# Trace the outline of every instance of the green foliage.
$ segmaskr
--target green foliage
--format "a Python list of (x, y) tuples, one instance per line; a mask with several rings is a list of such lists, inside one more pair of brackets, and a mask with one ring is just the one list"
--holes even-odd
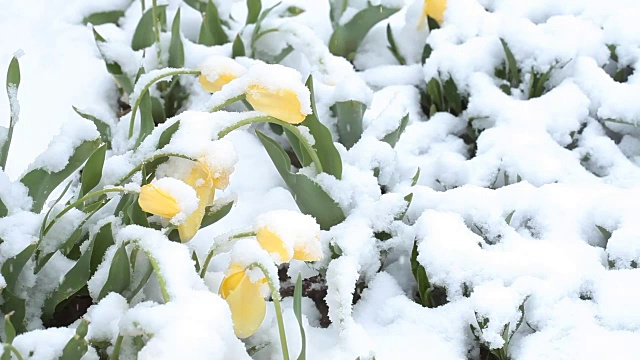
[(217, 7), (212, 0), (209, 0), (206, 6), (198, 40), (198, 43), (209, 46), (220, 45), (224, 44), (228, 42), (228, 38), (222, 26)]
[(181, 37), (180, 27), (181, 19), (181, 13), (179, 8), (173, 20), (173, 23), (171, 29), (171, 40), (169, 50), (169, 59), (168, 63), (169, 67), (179, 68), (183, 66), (185, 60), (184, 49)]
[(389, 44), (387, 47), (396, 59), (400, 65), (406, 65), (406, 61), (404, 57), (401, 55), (398, 47), (395, 40), (390, 24), (387, 24), (386, 31), (387, 40)]
[[(335, 55), (342, 56), (352, 62), (355, 57), (355, 53), (361, 43), (371, 28), (381, 21), (389, 17), (399, 10), (395, 8), (389, 8), (380, 5), (376, 6), (370, 6), (360, 11), (349, 21), (343, 25), (336, 26), (329, 42), (329, 50)], [(343, 6), (347, 6), (345, 1)]]
[(353, 100), (337, 102), (330, 108), (337, 119), (337, 126), (340, 144), (341, 142), (348, 150), (355, 145), (362, 136), (363, 128), (362, 120), (366, 109), (366, 105), (358, 101)]
[(299, 273), (295, 284), (293, 302), (293, 307), (294, 313), (298, 323), (301, 336), (301, 342), (302, 344), (300, 353), (297, 359), (300, 360), (306, 360), (306, 336), (302, 320), (302, 278), (300, 273)]
[(109, 11), (94, 13), (88, 16), (83, 19), (82, 23), (86, 25), (88, 24), (92, 24), (95, 26), (104, 24), (109, 23), (117, 23), (120, 18), (124, 16), (124, 10), (113, 10)]
[(388, 134), (383, 137), (382, 141), (386, 142), (393, 147), (396, 145), (400, 137), (406, 128), (407, 125), (409, 120), (409, 114), (405, 114), (400, 121), (399, 125), (397, 129)]
[[(143, 15), (136, 28), (132, 39), (131, 46), (133, 50), (142, 50), (154, 44), (156, 40), (154, 29), (154, 22), (158, 22), (162, 24), (166, 24), (166, 5), (162, 5), (148, 9)], [(154, 14), (155, 12), (156, 19), (154, 19)]]
[(321, 228), (326, 230), (339, 223), (345, 219), (345, 215), (336, 202), (316, 183), (305, 175), (291, 172), (291, 162), (288, 156), (284, 150), (277, 142), (258, 131), (255, 131), (278, 171), (287, 185), (301, 211), (306, 214), (314, 216), (320, 225)]

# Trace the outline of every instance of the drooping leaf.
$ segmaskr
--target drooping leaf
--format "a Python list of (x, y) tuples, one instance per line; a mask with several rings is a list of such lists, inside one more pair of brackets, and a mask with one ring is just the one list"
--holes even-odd
[(230, 202), (222, 206), (218, 206), (214, 205), (207, 208), (205, 214), (201, 223), (201, 228), (211, 225), (225, 217), (229, 213), (233, 206), (234, 202), (230, 200)]
[(124, 245), (121, 245), (117, 250), (112, 260), (107, 279), (96, 300), (94, 301), (99, 301), (111, 292), (121, 293), (129, 287), (130, 283), (130, 262)]
[(123, 10), (113, 10), (111, 11), (107, 11), (94, 13), (84, 18), (82, 22), (84, 25), (91, 24), (95, 26), (110, 23), (117, 23), (120, 18), (125, 14)]
[(351, 61), (354, 59), (356, 50), (371, 28), (381, 21), (387, 18), (399, 10), (396, 8), (388, 8), (381, 5), (376, 6), (370, 6), (360, 11), (349, 21), (345, 24), (336, 27), (329, 41), (329, 49), (334, 55), (341, 56)]
[(96, 186), (97, 186), (102, 176), (102, 172), (105, 159), (107, 146), (104, 144), (94, 151), (87, 161), (87, 162), (82, 171), (81, 180), (81, 189), (80, 196), (83, 196), (87, 194)]
[(258, 131), (255, 132), (267, 151), (277, 170), (280, 174), (287, 185), (301, 211), (306, 214), (314, 216), (322, 229), (327, 230), (333, 226), (343, 221), (345, 216), (342, 210), (334, 200), (315, 182), (303, 174), (295, 174), (291, 172), (291, 163), (289, 158), (285, 151), (277, 142)]
[(405, 114), (400, 121), (398, 128), (392, 132), (388, 134), (383, 137), (382, 141), (386, 142), (393, 147), (396, 145), (400, 137), (406, 128), (407, 125), (409, 120), (409, 114)]
[(107, 149), (111, 149), (111, 127), (108, 122), (104, 121), (93, 115), (83, 112), (74, 106), (72, 106), (73, 110), (79, 115), (85, 119), (92, 121), (100, 134), (102, 141), (107, 145)]
[[(150, 7), (142, 16), (134, 32), (131, 45), (132, 49), (136, 51), (144, 49), (154, 44), (155, 40), (154, 21), (153, 17), (154, 9)], [(155, 10), (158, 23), (166, 23), (166, 5), (158, 5)]]
[(178, 68), (183, 67), (184, 63), (184, 49), (181, 37), (180, 25), (181, 19), (180, 20), (181, 13), (179, 8), (175, 16), (172, 24), (171, 33), (171, 39), (169, 49), (169, 57), (168, 61), (169, 67)]
[(105, 63), (108, 72), (113, 75), (117, 83), (127, 94), (131, 94), (133, 90), (134, 85), (131, 79), (128, 75), (123, 72), (122, 67), (118, 63), (107, 57), (102, 49), (102, 45), (106, 43), (106, 41), (94, 28), (93, 32), (96, 45)]
[(33, 200), (33, 205), (32, 210), (35, 212), (40, 212), (50, 193), (61, 183), (76, 171), (84, 163), (100, 144), (100, 138), (94, 140), (82, 142), (75, 150), (73, 154), (69, 159), (67, 165), (61, 170), (57, 172), (49, 172), (45, 169), (39, 168), (34, 169), (25, 174), (20, 181), (29, 189), (29, 195)]
[(363, 130), (362, 120), (366, 109), (366, 105), (358, 101), (352, 100), (346, 101), (336, 102), (331, 108), (337, 118), (337, 126), (340, 143), (349, 149), (358, 142), (361, 137)]

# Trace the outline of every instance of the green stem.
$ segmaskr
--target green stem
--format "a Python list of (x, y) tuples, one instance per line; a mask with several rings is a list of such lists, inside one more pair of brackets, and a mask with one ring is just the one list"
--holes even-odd
[(207, 110), (209, 112), (214, 112), (218, 111), (231, 104), (237, 101), (246, 99), (245, 98), (246, 96), (243, 92), (243, 94), (237, 96), (229, 99), (227, 100), (223, 103)]
[(181, 154), (173, 153), (159, 153), (161, 154), (156, 154), (149, 158), (144, 161), (134, 168), (117, 182), (115, 186), (120, 186), (127, 180), (139, 171), (140, 171), (143, 166), (165, 156), (170, 157), (170, 156), (182, 158), (194, 161), (198, 161), (197, 160), (187, 156)]
[(9, 349), (15, 355), (18, 360), (23, 360), (23, 358), (19, 351), (11, 344), (6, 344), (4, 345), (5, 349)]
[(149, 251), (143, 248), (143, 250), (147, 256), (149, 261), (152, 266), (157, 278), (164, 302), (167, 303), (170, 301), (170, 297), (167, 291), (166, 286), (166, 281), (160, 270), (159, 264), (158, 264), (157, 260), (153, 257)]
[(54, 217), (50, 223), (46, 227), (43, 232), (42, 236), (44, 237), (59, 218), (60, 218), (69, 211), (74, 208), (80, 205), (85, 201), (93, 197), (98, 196), (112, 192), (118, 192), (122, 193), (126, 190), (119, 188), (109, 188), (97, 191), (88, 194), (82, 197), (69, 205)]
[[(140, 93), (136, 100), (132, 109), (129, 130), (129, 137), (130, 139), (133, 135), (135, 118), (142, 99), (144, 95), (154, 83), (164, 78), (169, 76), (182, 75), (199, 75), (201, 71), (195, 70), (186, 70), (178, 69), (176, 70), (163, 72), (163, 73), (155, 77), (145, 85), (143, 89)], [(155, 10), (155, 4), (154, 7)]]
[(162, 53), (160, 45), (160, 31), (157, 14), (157, 0), (152, 0), (152, 12), (154, 28), (155, 41), (156, 45), (157, 60), (159, 65), (161, 66), (158, 67), (162, 67), (161, 64), (161, 59)]
[(119, 335), (116, 340), (111, 356), (111, 360), (119, 360), (119, 355), (121, 346), (123, 339), (123, 335)]
[(308, 153), (316, 167), (318, 173), (323, 173), (323, 168), (315, 150), (311, 144), (307, 140), (296, 126), (278, 119), (268, 116), (260, 116), (258, 117), (250, 118), (242, 120), (234, 124), (229, 126), (218, 133), (218, 138), (224, 137), (232, 131), (244, 126), (254, 123), (258, 123), (265, 122), (277, 124), (290, 131), (297, 138)]
[(214, 245), (210, 249), (208, 253), (204, 263), (201, 269), (200, 277), (204, 279), (209, 265), (212, 259), (216, 254), (217, 250), (230, 244), (234, 242), (238, 239), (247, 237), (256, 236), (256, 232), (252, 231), (246, 232), (239, 233), (219, 239), (214, 240)]
[(260, 269), (263, 273), (268, 283), (271, 293), (272, 299), (274, 304), (276, 317), (278, 322), (279, 334), (282, 350), (283, 360), (289, 360), (289, 356), (286, 336), (281, 306), (280, 303), (280, 294), (268, 272), (262, 264), (258, 263), (252, 263), (248, 268), (252, 268), (256, 267)]

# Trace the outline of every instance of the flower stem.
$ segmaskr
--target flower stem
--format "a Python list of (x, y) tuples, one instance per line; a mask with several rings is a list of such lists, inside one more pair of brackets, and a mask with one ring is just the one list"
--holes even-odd
[(313, 147), (303, 135), (297, 127), (289, 123), (269, 116), (259, 116), (257, 117), (249, 118), (239, 121), (236, 123), (227, 127), (218, 133), (218, 138), (222, 138), (234, 130), (247, 125), (264, 122), (273, 123), (281, 126), (291, 132), (300, 142), (310, 156), (315, 166), (318, 173), (323, 172), (323, 168), (315, 150)]
[(210, 249), (201, 270), (200, 276), (204, 279), (209, 265), (212, 259), (218, 250), (233, 243), (238, 239), (247, 237), (256, 236), (256, 232), (252, 231), (247, 232), (243, 232), (227, 236), (226, 235), (222, 238), (214, 240), (214, 245)]
[(4, 348), (10, 350), (15, 355), (18, 360), (23, 360), (23, 358), (19, 351), (11, 344), (6, 344), (5, 343)]
[(122, 193), (126, 190), (119, 188), (109, 188), (93, 192), (86, 195), (77, 200), (66, 207), (52, 219), (52, 220), (46, 227), (42, 233), (43, 238), (59, 218), (60, 218), (69, 211), (83, 203), (85, 201), (93, 197), (98, 196), (112, 192), (118, 192)]
[(123, 177), (116, 183), (117, 186), (121, 185), (127, 180), (140, 170), (145, 165), (165, 156), (168, 157), (172, 156), (182, 158), (189, 160), (196, 161), (198, 160), (181, 154), (173, 153), (160, 153), (156, 154), (145, 160), (135, 167), (128, 173)]
[(157, 261), (148, 250), (143, 248), (143, 250), (147, 256), (150, 263), (156, 275), (163, 298), (164, 302), (167, 303), (170, 301), (170, 297), (166, 288), (166, 281), (160, 270), (159, 265)]
[(208, 109), (207, 111), (210, 112), (214, 112), (218, 111), (231, 104), (238, 101), (243, 100), (244, 100), (246, 96), (243, 92), (243, 94), (237, 96), (229, 99), (224, 102), (223, 103)]
[(249, 266), (250, 269), (256, 267), (260, 269), (263, 273), (267, 279), (268, 285), (271, 291), (272, 299), (274, 304), (276, 317), (278, 322), (279, 334), (282, 350), (283, 360), (289, 360), (289, 355), (287, 342), (283, 318), (282, 311), (280, 303), (280, 294), (268, 272), (262, 264), (258, 263), (254, 263)]
[[(201, 71), (195, 70), (175, 69), (177, 70), (163, 72), (159, 75), (151, 79), (144, 87), (137, 98), (132, 108), (130, 121), (129, 128), (129, 137), (130, 139), (133, 135), (135, 118), (143, 96), (149, 89), (153, 84), (162, 79), (169, 76), (182, 75), (199, 75)], [(155, 10), (155, 4), (154, 7)]]
[(119, 360), (119, 358), (120, 350), (123, 339), (123, 335), (120, 334), (117, 338), (115, 343), (113, 349), (111, 356), (111, 360)]

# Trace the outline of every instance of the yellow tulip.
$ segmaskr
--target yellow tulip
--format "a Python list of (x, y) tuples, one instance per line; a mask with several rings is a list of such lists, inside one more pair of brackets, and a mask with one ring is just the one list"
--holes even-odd
[(294, 242), (293, 248), (293, 252), (287, 248), (285, 241), (277, 233), (266, 227), (262, 227), (257, 230), (256, 237), (258, 242), (264, 250), (272, 254), (276, 254), (279, 256), (280, 262), (288, 262), (292, 259), (304, 261), (317, 261), (322, 259), (322, 254), (319, 247), (317, 249), (309, 249), (306, 243), (303, 244)]
[(426, 21), (426, 18), (429, 17), (433, 18), (438, 24), (442, 24), (444, 20), (444, 15), (446, 8), (447, 0), (424, 0), (423, 10), (420, 19), (419, 28), (423, 26)]
[(254, 282), (251, 281), (244, 268), (235, 264), (230, 266), (229, 270), (222, 282), (220, 286), (219, 293), (227, 302), (231, 311), (234, 328), (237, 337), (241, 338), (245, 338), (250, 336), (256, 332), (264, 319), (266, 311), (266, 302), (260, 290), (261, 286), (267, 281), (263, 277), (262, 281)]
[(204, 90), (212, 93), (220, 90), (224, 85), (241, 76), (246, 72), (245, 68), (234, 60), (229, 58), (217, 55), (215, 55), (208, 58), (198, 67), (201, 72), (199, 77), (199, 81)]
[(213, 203), (215, 192), (215, 181), (208, 166), (203, 161), (198, 161), (184, 182), (194, 189), (198, 198), (198, 206), (194, 212), (188, 216), (184, 222), (178, 226), (179, 235), (182, 242), (187, 242), (192, 239), (200, 228), (201, 223), (205, 214), (206, 207)]
[(181, 210), (177, 200), (171, 195), (152, 184), (148, 184), (141, 187), (140, 193), (138, 201), (140, 206), (143, 211), (168, 218), (172, 218), (181, 212)]
[(253, 84), (248, 87), (246, 94), (246, 99), (252, 106), (255, 110), (260, 111), (270, 116), (291, 124), (298, 124), (305, 120), (306, 116), (303, 112), (301, 103), (297, 93), (289, 89), (282, 88), (278, 89), (270, 89), (257, 84)]

